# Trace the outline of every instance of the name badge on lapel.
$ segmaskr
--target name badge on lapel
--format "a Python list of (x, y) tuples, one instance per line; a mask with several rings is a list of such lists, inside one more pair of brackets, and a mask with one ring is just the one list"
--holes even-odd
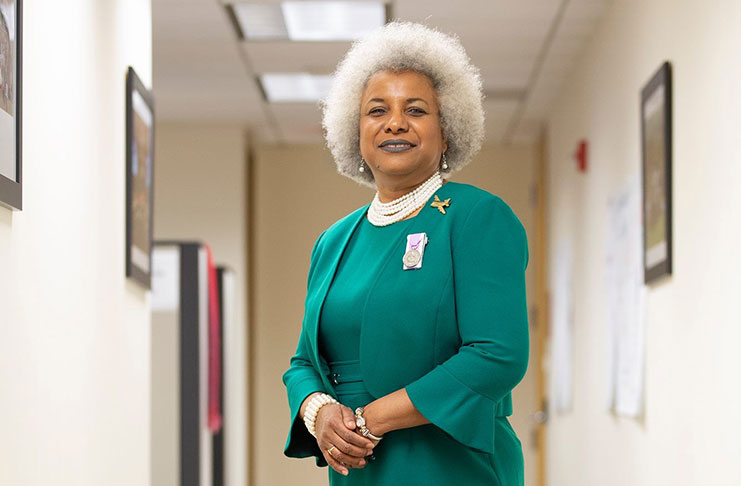
[(403, 270), (419, 269), (422, 265), (422, 260), (425, 247), (428, 242), (427, 234), (423, 232), (424, 233), (416, 233), (407, 235), (406, 248), (403, 258)]

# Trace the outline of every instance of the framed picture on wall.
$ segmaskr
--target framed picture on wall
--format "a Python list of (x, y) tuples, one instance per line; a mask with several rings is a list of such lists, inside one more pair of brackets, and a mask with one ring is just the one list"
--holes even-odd
[(642, 170), (643, 206), (643, 219), (644, 223), (643, 240), (644, 280), (647, 284), (672, 273), (672, 96), (671, 67), (669, 62), (665, 62), (641, 91)]
[(0, 0), (0, 204), (11, 209), (22, 210), (22, 168), (21, 145), (21, 119), (22, 105), (21, 101), (22, 59), (22, 37), (21, 33), (22, 0)]
[(151, 288), (153, 221), (153, 170), (154, 148), (154, 117), (153, 98), (151, 92), (146, 88), (133, 69), (129, 67), (127, 75), (126, 90), (126, 276), (132, 278), (146, 288)]

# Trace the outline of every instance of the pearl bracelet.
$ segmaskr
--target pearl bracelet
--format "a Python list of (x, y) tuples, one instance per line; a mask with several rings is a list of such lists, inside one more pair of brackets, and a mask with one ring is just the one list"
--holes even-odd
[(323, 392), (322, 394), (316, 395), (311, 399), (307, 405), (304, 415), (304, 422), (309, 432), (312, 436), (316, 437), (316, 432), (315, 423), (319, 410), (325, 405), (333, 403), (339, 403), (335, 398)]

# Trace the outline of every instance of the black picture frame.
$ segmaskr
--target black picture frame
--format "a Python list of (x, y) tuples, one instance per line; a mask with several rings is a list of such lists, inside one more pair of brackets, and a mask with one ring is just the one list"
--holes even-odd
[[(7, 56), (2, 51), (0, 57), (0, 109), (3, 117), (11, 116), (12, 120), (6, 120), (0, 130), (5, 132), (0, 138), (4, 140), (14, 139), (14, 154), (4, 154), (4, 147), (0, 155), (4, 160), (0, 160), (0, 205), (13, 210), (22, 210), (22, 185), (23, 181), (22, 166), (22, 50), (23, 43), (22, 26), (23, 0), (11, 0), (12, 7), (8, 8), (5, 2), (0, 9), (0, 51), (13, 50), (13, 56)], [(15, 166), (14, 177), (9, 173), (3, 173), (2, 167), (7, 165)], [(15, 71), (9, 76), (14, 85), (8, 85), (5, 81), (9, 69)], [(15, 19), (5, 18), (12, 13)], [(8, 66), (8, 58), (13, 65)], [(8, 125), (14, 128), (8, 129)]]
[(672, 83), (671, 64), (665, 61), (641, 91), (641, 140), (642, 162), (643, 250), (644, 282), (648, 284), (658, 279), (672, 274)]
[(152, 94), (139, 78), (133, 68), (129, 67), (126, 80), (126, 234), (126, 275), (147, 289), (151, 289), (153, 233), (154, 161), (154, 103)]

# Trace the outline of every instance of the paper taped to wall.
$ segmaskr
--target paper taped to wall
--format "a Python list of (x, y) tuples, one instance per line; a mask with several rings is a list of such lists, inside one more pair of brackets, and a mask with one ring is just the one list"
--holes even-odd
[(572, 351), (574, 320), (573, 262), (573, 244), (571, 240), (564, 238), (558, 242), (552, 285), (553, 295), (552, 314), (551, 318), (553, 333), (551, 344), (552, 379), (551, 379), (553, 403), (556, 412), (563, 413), (570, 411), (572, 407), (573, 387), (573, 360)]
[(641, 215), (639, 184), (634, 181), (608, 199), (608, 228), (605, 271), (607, 339), (608, 379), (608, 408), (618, 414), (631, 417), (639, 416), (643, 413), (644, 387), (646, 288), (643, 282)]
[(164, 312), (177, 310), (179, 305), (180, 285), (180, 252), (178, 247), (174, 246), (170, 247), (154, 247), (152, 260), (153, 262), (151, 306), (152, 312)]

